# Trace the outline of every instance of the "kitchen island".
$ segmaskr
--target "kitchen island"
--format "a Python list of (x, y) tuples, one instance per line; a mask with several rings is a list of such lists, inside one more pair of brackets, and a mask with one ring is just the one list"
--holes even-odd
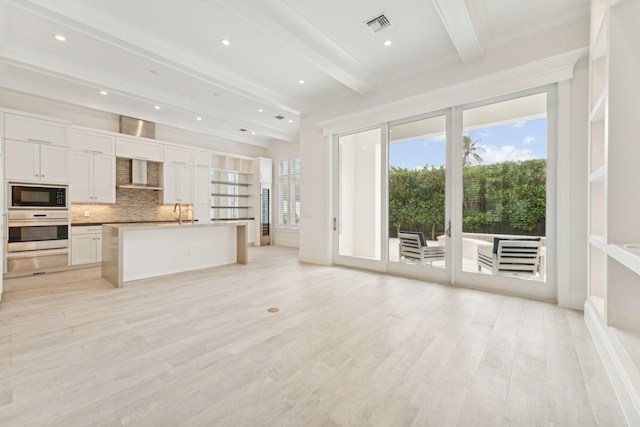
[(118, 287), (123, 287), (130, 281), (234, 263), (247, 264), (248, 258), (246, 226), (245, 222), (206, 224), (176, 223), (103, 224), (102, 229), (102, 276)]

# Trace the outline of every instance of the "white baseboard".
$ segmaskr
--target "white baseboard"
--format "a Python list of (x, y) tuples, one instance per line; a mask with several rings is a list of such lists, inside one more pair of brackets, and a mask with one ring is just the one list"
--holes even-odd
[(332, 265), (330, 258), (313, 253), (306, 253), (300, 250), (299, 255), (299, 261), (305, 262), (322, 265)]
[(612, 384), (626, 418), (630, 426), (640, 426), (640, 400), (639, 396), (640, 384), (633, 380), (638, 377), (638, 372), (615, 334), (602, 320), (597, 310), (588, 299), (584, 305), (585, 321), (594, 341), (596, 347)]

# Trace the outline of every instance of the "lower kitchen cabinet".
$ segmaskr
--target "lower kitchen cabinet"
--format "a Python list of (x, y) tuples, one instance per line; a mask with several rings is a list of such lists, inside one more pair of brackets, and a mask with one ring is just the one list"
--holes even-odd
[(71, 228), (71, 265), (77, 265), (102, 262), (102, 226), (75, 226)]

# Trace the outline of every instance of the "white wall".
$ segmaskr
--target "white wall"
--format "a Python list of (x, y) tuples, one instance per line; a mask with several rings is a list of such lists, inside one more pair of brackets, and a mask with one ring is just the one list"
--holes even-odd
[[(0, 88), (0, 107), (38, 114), (67, 120), (76, 125), (114, 132), (119, 132), (119, 116), (114, 114), (75, 105), (23, 93)], [(267, 150), (263, 148), (235, 142), (166, 126), (156, 123), (156, 140), (177, 143), (211, 150), (252, 157), (266, 156)]]
[[(373, 95), (366, 98), (354, 96), (314, 110), (301, 120), (300, 149), (303, 165), (302, 180), (303, 213), (300, 234), (300, 260), (325, 264), (332, 264), (332, 243), (331, 220), (333, 216), (332, 181), (332, 154), (331, 134), (353, 130), (411, 116), (544, 85), (570, 77), (566, 71), (585, 54), (588, 43), (588, 22), (584, 22), (487, 53), (482, 61), (470, 65), (454, 64), (426, 72), (422, 76), (382, 87)], [(578, 259), (584, 255), (586, 234), (586, 192), (584, 188), (586, 177), (586, 120), (586, 103), (587, 89), (584, 79), (584, 65), (582, 61), (576, 69), (576, 79), (572, 84), (570, 136), (571, 152), (583, 150), (571, 157), (569, 170), (571, 186), (578, 189), (570, 195), (571, 216), (578, 217), (570, 225), (567, 242), (576, 263), (568, 266), (568, 259), (558, 259), (558, 267), (568, 269), (565, 282), (558, 284), (566, 297), (560, 303), (577, 308), (576, 300), (584, 301), (586, 294), (585, 266)]]

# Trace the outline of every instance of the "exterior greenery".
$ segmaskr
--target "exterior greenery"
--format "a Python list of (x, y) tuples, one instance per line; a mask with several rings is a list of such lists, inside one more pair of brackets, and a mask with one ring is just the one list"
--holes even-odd
[[(507, 234), (545, 236), (546, 204), (546, 160), (542, 159), (524, 161), (470, 165), (464, 166), (463, 231), (469, 233)], [(422, 231), (432, 240), (444, 233), (445, 217), (445, 168), (426, 167), (420, 170), (413, 170), (391, 167), (389, 174), (389, 210), (390, 236), (395, 237), (399, 230), (409, 230)]]

